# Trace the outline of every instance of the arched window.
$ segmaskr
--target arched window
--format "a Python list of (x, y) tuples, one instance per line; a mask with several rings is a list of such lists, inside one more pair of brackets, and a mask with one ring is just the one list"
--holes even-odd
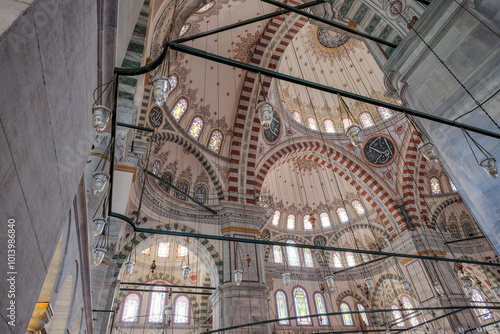
[(171, 87), (168, 93), (170, 94), (177, 86), (178, 80), (176, 75), (171, 75), (169, 78), (169, 82)]
[(343, 301), (340, 305), (340, 310), (343, 314), (342, 313), (342, 318), (344, 326), (354, 326), (352, 315), (350, 313), (350, 308), (348, 304), (344, 302)]
[(130, 293), (126, 298), (123, 304), (123, 311), (121, 319), (122, 322), (136, 322), (138, 318), (138, 314), (140, 302), (140, 298), (138, 294), (134, 293)]
[(273, 217), (272, 221), (272, 225), (277, 226), (279, 225), (280, 215), (280, 211), (278, 210), (276, 210)]
[(343, 207), (339, 207), (337, 210), (337, 214), (339, 219), (341, 223), (347, 223), (349, 222), (349, 218), (346, 211)]
[(336, 252), (334, 253), (333, 254), (333, 263), (335, 268), (343, 268), (342, 262), (341, 259), (340, 253)]
[(188, 255), (188, 248), (181, 245), (178, 245), (177, 250), (177, 257), (183, 257)]
[(298, 113), (300, 112), (294, 111), (292, 114), (293, 117), (295, 121), (296, 121), (300, 124), (302, 123), (301, 119), (301, 115)]
[(330, 133), (335, 133), (335, 129), (333, 121), (330, 119), (325, 119), (324, 122), (325, 132)]
[(148, 249), (144, 249), (142, 252), (142, 254), (147, 255), (145, 256), (150, 256), (151, 248), (146, 248)]
[(360, 114), (360, 119), (361, 123), (363, 126), (363, 128), (367, 128), (373, 126), (374, 124), (373, 120), (371, 116), (368, 112), (363, 112), (365, 113)]
[(353, 202), (352, 200), (352, 205), (354, 209), (357, 213), (357, 214), (361, 216), (362, 215), (365, 213), (365, 210), (362, 204), (358, 200), (354, 200)]
[(311, 250), (307, 248), (304, 248), (303, 252), (304, 258), (304, 262), (306, 267), (314, 267), (314, 264), (312, 256)]
[(361, 256), (363, 260), (363, 262), (370, 262), (370, 259), (368, 255), (369, 254), (363, 253), (362, 252)]
[[(283, 319), (288, 318), (288, 310), (286, 296), (284, 292), (282, 291), (277, 291), (276, 294), (276, 299), (277, 311), (278, 319)], [(290, 324), (289, 320), (280, 320), (279, 323), (281, 325), (288, 325)]]
[(289, 214), (287, 218), (287, 229), (293, 230), (294, 228), (295, 230), (295, 215), (293, 214)]
[(346, 131), (349, 126), (352, 125), (352, 121), (348, 118), (344, 118), (343, 121), (344, 131)]
[[(409, 318), (409, 319), (411, 326), (415, 326), (419, 325), (419, 323), (416, 312), (410, 310), (406, 312)], [(403, 296), (402, 299), (403, 307), (406, 309), (413, 309), (413, 305), (409, 298), (405, 296)]]
[(161, 165), (160, 166), (160, 162), (161, 161), (157, 160), (153, 163), (152, 171), (154, 175), (158, 175)]
[(169, 243), (167, 242), (163, 242), (158, 245), (158, 257), (169, 257)]
[(281, 247), (277, 245), (274, 245), (273, 248), (274, 262), (277, 263), (283, 263), (282, 252)]
[(185, 112), (187, 110), (188, 104), (187, 100), (184, 98), (182, 98), (178, 100), (178, 101), (171, 111), (172, 116), (173, 116), (176, 121), (179, 121), (182, 116)]
[(205, 5), (197, 11), (194, 13), (198, 14), (201, 14), (206, 12), (213, 8), (215, 4), (216, 3), (212, 1), (212, 2), (209, 3)]
[(347, 265), (350, 267), (356, 266), (356, 262), (354, 256), (354, 254), (350, 252), (346, 252), (345, 254), (346, 260)]
[(449, 181), (451, 190), (453, 191), (451, 192), (458, 192), (458, 190), (454, 184), (450, 179)]
[(432, 194), (441, 194), (441, 189), (439, 181), (437, 178), (434, 177), (429, 180)]
[(311, 117), (309, 117), (308, 120), (308, 124), (309, 128), (313, 129), (314, 130), (318, 130), (318, 126), (316, 121), (315, 118)]
[(462, 227), (465, 234), (466, 238), (471, 238), (476, 236), (475, 230), (471, 222), (469, 221), (466, 221), (462, 222)]
[(326, 228), (331, 227), (331, 224), (328, 213), (326, 212), (322, 212), (320, 215), (320, 220), (323, 228)]
[(182, 296), (178, 296), (175, 300), (174, 307), (174, 317), (173, 321), (174, 323), (183, 324), (188, 324), (189, 322), (189, 299), (185, 296), (180, 295)]
[[(166, 181), (170, 184), (172, 184), (172, 180), (173, 178), (171, 173), (169, 172), (165, 172), (161, 175), (161, 179)], [(159, 185), (161, 189), (168, 193), (169, 193), (170, 189), (170, 186), (163, 182), (159, 182)]]
[(148, 322), (153, 323), (158, 323), (163, 321), (163, 317), (165, 302), (165, 295), (166, 287), (156, 286), (151, 290), (153, 290), (150, 295), (150, 302), (149, 311)]
[(199, 137), (204, 124), (202, 119), (199, 117), (195, 117), (197, 118), (194, 118), (190, 127), (189, 132), (190, 136), (194, 138), (194, 139), (198, 139)]
[(398, 306), (393, 304), (392, 306), (391, 304), (391, 309), (393, 309), (392, 313), (393, 317), (394, 320), (397, 327), (405, 327), (405, 324), (403, 320), (402, 312), (398, 310), (399, 308)]
[[(187, 194), (188, 192), (189, 194), (189, 184), (187, 180), (179, 180), (176, 185), (177, 188), (181, 191)], [(175, 197), (181, 200), (185, 200), (184, 201), (188, 198), (187, 197), (179, 192), (175, 191)]]
[(303, 219), (303, 224), (304, 230), (312, 230), (312, 225), (310, 221), (310, 217), (309, 215), (305, 215)]
[[(296, 247), (288, 246), (287, 245), (286, 250), (288, 260), (288, 264), (291, 266), (300, 266), (300, 259), (299, 255), (298, 250)], [(287, 243), (290, 244), (296, 244), (293, 240), (289, 240), (285, 242)]]
[[(308, 302), (307, 297), (305, 290), (297, 286), (293, 291), (293, 295), (295, 308), (296, 316), (306, 316), (310, 315)], [(297, 319), (297, 325), (312, 325), (311, 317), (306, 318), (301, 318)]]
[(484, 321), (491, 319), (492, 319), (492, 315), (489, 309), (488, 309), (484, 299), (482, 295), (478, 290), (474, 289), (473, 288), (472, 300), (476, 306), (486, 307), (483, 309), (475, 309), (478, 314), (482, 319)]
[(382, 107), (377, 107), (378, 111), (383, 121), (389, 118), (393, 115), (390, 109)]
[(213, 151), (218, 153), (220, 149), (223, 138), (222, 132), (218, 130), (213, 130), (209, 142), (209, 148)]
[(181, 37), (185, 35), (189, 30), (191, 28), (191, 24), (190, 23), (186, 23), (188, 24), (183, 25), (179, 34), (179, 37)]
[(365, 311), (365, 309), (363, 305), (359, 303), (357, 303), (358, 312), (359, 311), (361, 312), (360, 315), (360, 316), (366, 327), (370, 326), (370, 324), (367, 315), (364, 311)]
[(203, 184), (199, 184), (195, 186), (194, 191), (194, 198), (201, 203), (206, 204), (207, 204), (207, 198), (208, 188)]
[(456, 223), (450, 223), (449, 226), (450, 233), (452, 238), (457, 239), (461, 239), (460, 232)]
[[(323, 314), (327, 313), (326, 308), (326, 306), (324, 298), (322, 294), (318, 292), (314, 293), (314, 298), (317, 314)], [(318, 317), (320, 326), (327, 326), (329, 325), (329, 321), (327, 316), (320, 316), (319, 319)]]

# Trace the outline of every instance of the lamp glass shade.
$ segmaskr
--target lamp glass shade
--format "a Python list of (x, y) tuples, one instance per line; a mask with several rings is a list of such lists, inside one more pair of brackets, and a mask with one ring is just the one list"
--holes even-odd
[(439, 328), (438, 326), (437, 331), (439, 334), (444, 334), (444, 330), (440, 327)]
[(167, 318), (173, 315), (173, 307), (170, 305), (166, 305), (164, 311), (165, 314)]
[(94, 251), (93, 262), (95, 266), (99, 266), (100, 263), (102, 263), (102, 259), (103, 260), (106, 253), (105, 250), (101, 249), (97, 249)]
[(283, 285), (286, 287), (289, 287), (291, 282), (291, 274), (289, 273), (283, 273), (282, 276)]
[(407, 280), (403, 279), (400, 282), (405, 290), (408, 291), (410, 290), (410, 284)]
[(100, 134), (106, 127), (111, 115), (111, 111), (110, 109), (106, 107), (101, 105), (97, 105), (92, 108), (93, 122), (93, 126), (94, 132)]
[(189, 276), (189, 274), (191, 270), (190, 266), (188, 265), (182, 267), (182, 278), (183, 280), (187, 280)]
[(365, 279), (365, 283), (369, 290), (372, 291), (373, 291), (374, 288), (373, 279), (370, 277), (366, 278)]
[(496, 295), (500, 297), (500, 287), (496, 286), (492, 288), (492, 289), (495, 294)]
[(235, 269), (237, 270), (234, 270), (234, 279), (237, 286), (240, 286), (242, 281), (243, 275), (243, 270), (239, 269)]
[(274, 108), (273, 107), (269, 102), (265, 101), (260, 103), (256, 107), (259, 118), (261, 124), (263, 129), (268, 129), (270, 126), (272, 122), (273, 116), (273, 112)]
[(131, 261), (129, 261), (125, 263), (125, 269), (126, 275), (131, 275), (133, 273), (134, 265), (135, 267), (135, 262)]
[(109, 175), (105, 172), (97, 172), (93, 174), (93, 189), (94, 195), (96, 195), (102, 192), (105, 188), (109, 180)]
[(495, 159), (491, 157), (490, 158), (484, 159), (484, 160), (480, 162), (480, 166), (491, 176), (494, 178), (498, 178), (498, 168), (496, 163), (496, 159)]
[(463, 327), (461, 326), (460, 325), (457, 329), (457, 332), (461, 334), (465, 333), (465, 331)]
[(436, 163), (438, 162), (438, 158), (436, 153), (435, 152), (434, 146), (431, 142), (425, 141), (418, 146), (418, 150), (427, 160), (431, 162)]
[(98, 235), (102, 234), (103, 231), (107, 221), (104, 217), (101, 217), (93, 219), (94, 224), (94, 228), (93, 232), (94, 236), (98, 236)]
[(442, 286), (439, 282), (436, 281), (434, 284), (434, 287), (437, 293), (441, 296), (445, 294), (445, 292)]
[(357, 124), (351, 124), (346, 130), (346, 134), (349, 138), (352, 144), (358, 148), (362, 148), (363, 144), (363, 137), (361, 131), (362, 131), (361, 127)]
[(391, 330), (389, 329), (387, 329), (385, 333), (387, 334), (391, 334)]
[(462, 280), (463, 287), (467, 295), (470, 296), (473, 294), (472, 283), (470, 277), (465, 276), (467, 277), (463, 277)]
[(483, 332), (483, 328), (481, 326), (477, 326), (479, 327), (476, 327), (476, 331), (479, 333), (482, 333)]
[(327, 276), (325, 279), (326, 282), (330, 291), (333, 291), (335, 286), (334, 282), (334, 278), (331, 276)]
[(168, 97), (169, 91), (171, 90), (171, 86), (170, 82), (167, 77), (163, 76), (161, 76), (153, 81), (153, 94), (156, 104), (160, 106), (163, 105)]

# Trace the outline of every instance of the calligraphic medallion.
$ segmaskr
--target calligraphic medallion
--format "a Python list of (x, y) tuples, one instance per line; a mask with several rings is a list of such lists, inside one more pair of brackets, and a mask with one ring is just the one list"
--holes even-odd
[(365, 143), (362, 152), (364, 159), (371, 165), (377, 167), (383, 167), (388, 165), (393, 162), (396, 156), (396, 146), (391, 138), (387, 136), (383, 135), (378, 135), (368, 139)]
[(149, 125), (153, 128), (158, 129), (163, 127), (165, 121), (165, 117), (164, 116), (163, 111), (160, 107), (156, 106), (149, 110), (149, 112), (147, 118)]
[(272, 120), (269, 128), (263, 130), (263, 135), (264, 139), (267, 144), (273, 144), (277, 142), (280, 137), (281, 133), (281, 120), (276, 110), (273, 110), (273, 118)]

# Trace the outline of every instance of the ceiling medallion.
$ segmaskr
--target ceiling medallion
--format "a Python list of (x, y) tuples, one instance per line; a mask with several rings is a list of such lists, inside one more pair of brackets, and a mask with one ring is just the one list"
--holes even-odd
[(392, 163), (396, 156), (396, 146), (394, 142), (390, 137), (383, 135), (379, 134), (370, 138), (366, 141), (362, 150), (362, 154), (364, 159), (371, 165), (375, 167), (383, 167), (388, 165)]
[(343, 35), (337, 33), (321, 27), (317, 27), (316, 32), (316, 39), (320, 46), (329, 49), (335, 49), (340, 47), (350, 41), (350, 37)]

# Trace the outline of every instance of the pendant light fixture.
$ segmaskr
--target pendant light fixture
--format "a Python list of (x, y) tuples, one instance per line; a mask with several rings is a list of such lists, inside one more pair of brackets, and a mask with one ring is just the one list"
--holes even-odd
[(364, 139), (363, 139), (361, 126), (357, 124), (355, 119), (352, 115), (347, 105), (341, 96), (337, 94), (339, 105), (340, 114), (342, 119), (343, 112), (345, 113), (347, 118), (350, 120), (351, 124), (345, 131), (346, 134), (349, 138), (352, 144), (358, 148), (362, 148)]
[(156, 260), (153, 260), (151, 265), (150, 267), (150, 271), (153, 275), (157, 267), (155, 261)]
[(492, 288), (492, 290), (498, 298), (499, 296), (500, 298), (500, 287), (496, 286)]
[(93, 219), (94, 226), (93, 233), (95, 237), (96, 237), (102, 233), (107, 222), (107, 219), (103, 217), (100, 217)]
[(467, 296), (471, 296), (473, 294), (472, 285), (472, 280), (470, 276), (466, 275), (461, 278), (462, 284)]
[[(482, 167), (490, 176), (494, 178), (498, 178), (498, 168), (496, 163), (496, 159), (481, 145), (469, 134), (466, 130), (462, 129), (462, 132), (469, 146), (478, 165)], [(471, 141), (483, 156), (483, 159), (479, 160), (471, 144)]]
[(240, 286), (242, 281), (243, 275), (243, 270), (241, 269), (237, 269), (235, 270), (234, 271), (234, 279), (237, 286)]
[(333, 276), (328, 276), (325, 278), (325, 282), (326, 282), (328, 287), (330, 291), (333, 291), (335, 286), (334, 281), (334, 280)]
[(372, 277), (367, 277), (369, 278), (365, 278), (365, 283), (367, 287), (370, 290), (368, 291), (373, 291), (374, 287), (374, 285)]
[(438, 326), (437, 331), (439, 334), (444, 334), (444, 332), (443, 328), (439, 327)]
[(412, 330), (414, 334), (418, 334), (419, 333), (418, 328), (413, 328), (413, 330)]
[(441, 284), (440, 283), (436, 281), (435, 283), (434, 281), (434, 287), (437, 293), (441, 296), (445, 294), (445, 292)]
[(162, 106), (166, 101), (168, 97), (169, 93), (171, 89), (171, 85), (168, 77), (164, 76), (161, 76), (153, 80), (153, 96), (157, 105)]
[(288, 271), (287, 273), (283, 273), (282, 276), (282, 280), (284, 287), (289, 287), (291, 282), (291, 275)]
[(93, 189), (94, 195), (97, 195), (102, 192), (105, 188), (109, 180), (109, 174), (103, 171), (99, 171), (101, 172), (97, 172), (93, 173)]
[(388, 328), (385, 333), (387, 334), (391, 334), (391, 330)]
[(461, 326), (460, 326), (458, 327), (457, 328), (457, 333), (463, 334), (465, 333), (465, 329)]
[(417, 148), (420, 153), (429, 161), (433, 163), (438, 163), (438, 158), (436, 153), (435, 152), (434, 144), (432, 143), (427, 139), (425, 139)]
[(182, 266), (182, 278), (185, 282), (188, 279), (189, 275), (189, 274), (191, 271), (191, 267), (188, 265), (184, 265), (186, 266)]
[(476, 331), (479, 333), (482, 333), (483, 332), (483, 328), (481, 326), (477, 326), (479, 327), (476, 327)]
[(95, 266), (99, 266), (102, 262), (106, 253), (105, 249), (103, 248), (98, 248), (94, 250), (93, 258), (93, 262)]
[(270, 102), (266, 100), (261, 75), (262, 74), (258, 73), (259, 87), (258, 92), (258, 96), (263, 95), (264, 97), (264, 101), (257, 104), (256, 109), (259, 119), (263, 129), (268, 129), (272, 123), (274, 111), (274, 106)]
[(125, 263), (125, 272), (127, 276), (131, 275), (133, 272), (133, 270), (135, 266), (135, 262), (131, 261), (129, 261)]
[(407, 280), (403, 279), (400, 282), (405, 290), (408, 291), (410, 290), (410, 284)]
[(103, 131), (106, 127), (109, 120), (111, 116), (111, 111), (108, 107), (101, 105), (97, 105), (92, 108), (93, 122), (93, 128), (95, 133), (99, 134), (103, 132)]

